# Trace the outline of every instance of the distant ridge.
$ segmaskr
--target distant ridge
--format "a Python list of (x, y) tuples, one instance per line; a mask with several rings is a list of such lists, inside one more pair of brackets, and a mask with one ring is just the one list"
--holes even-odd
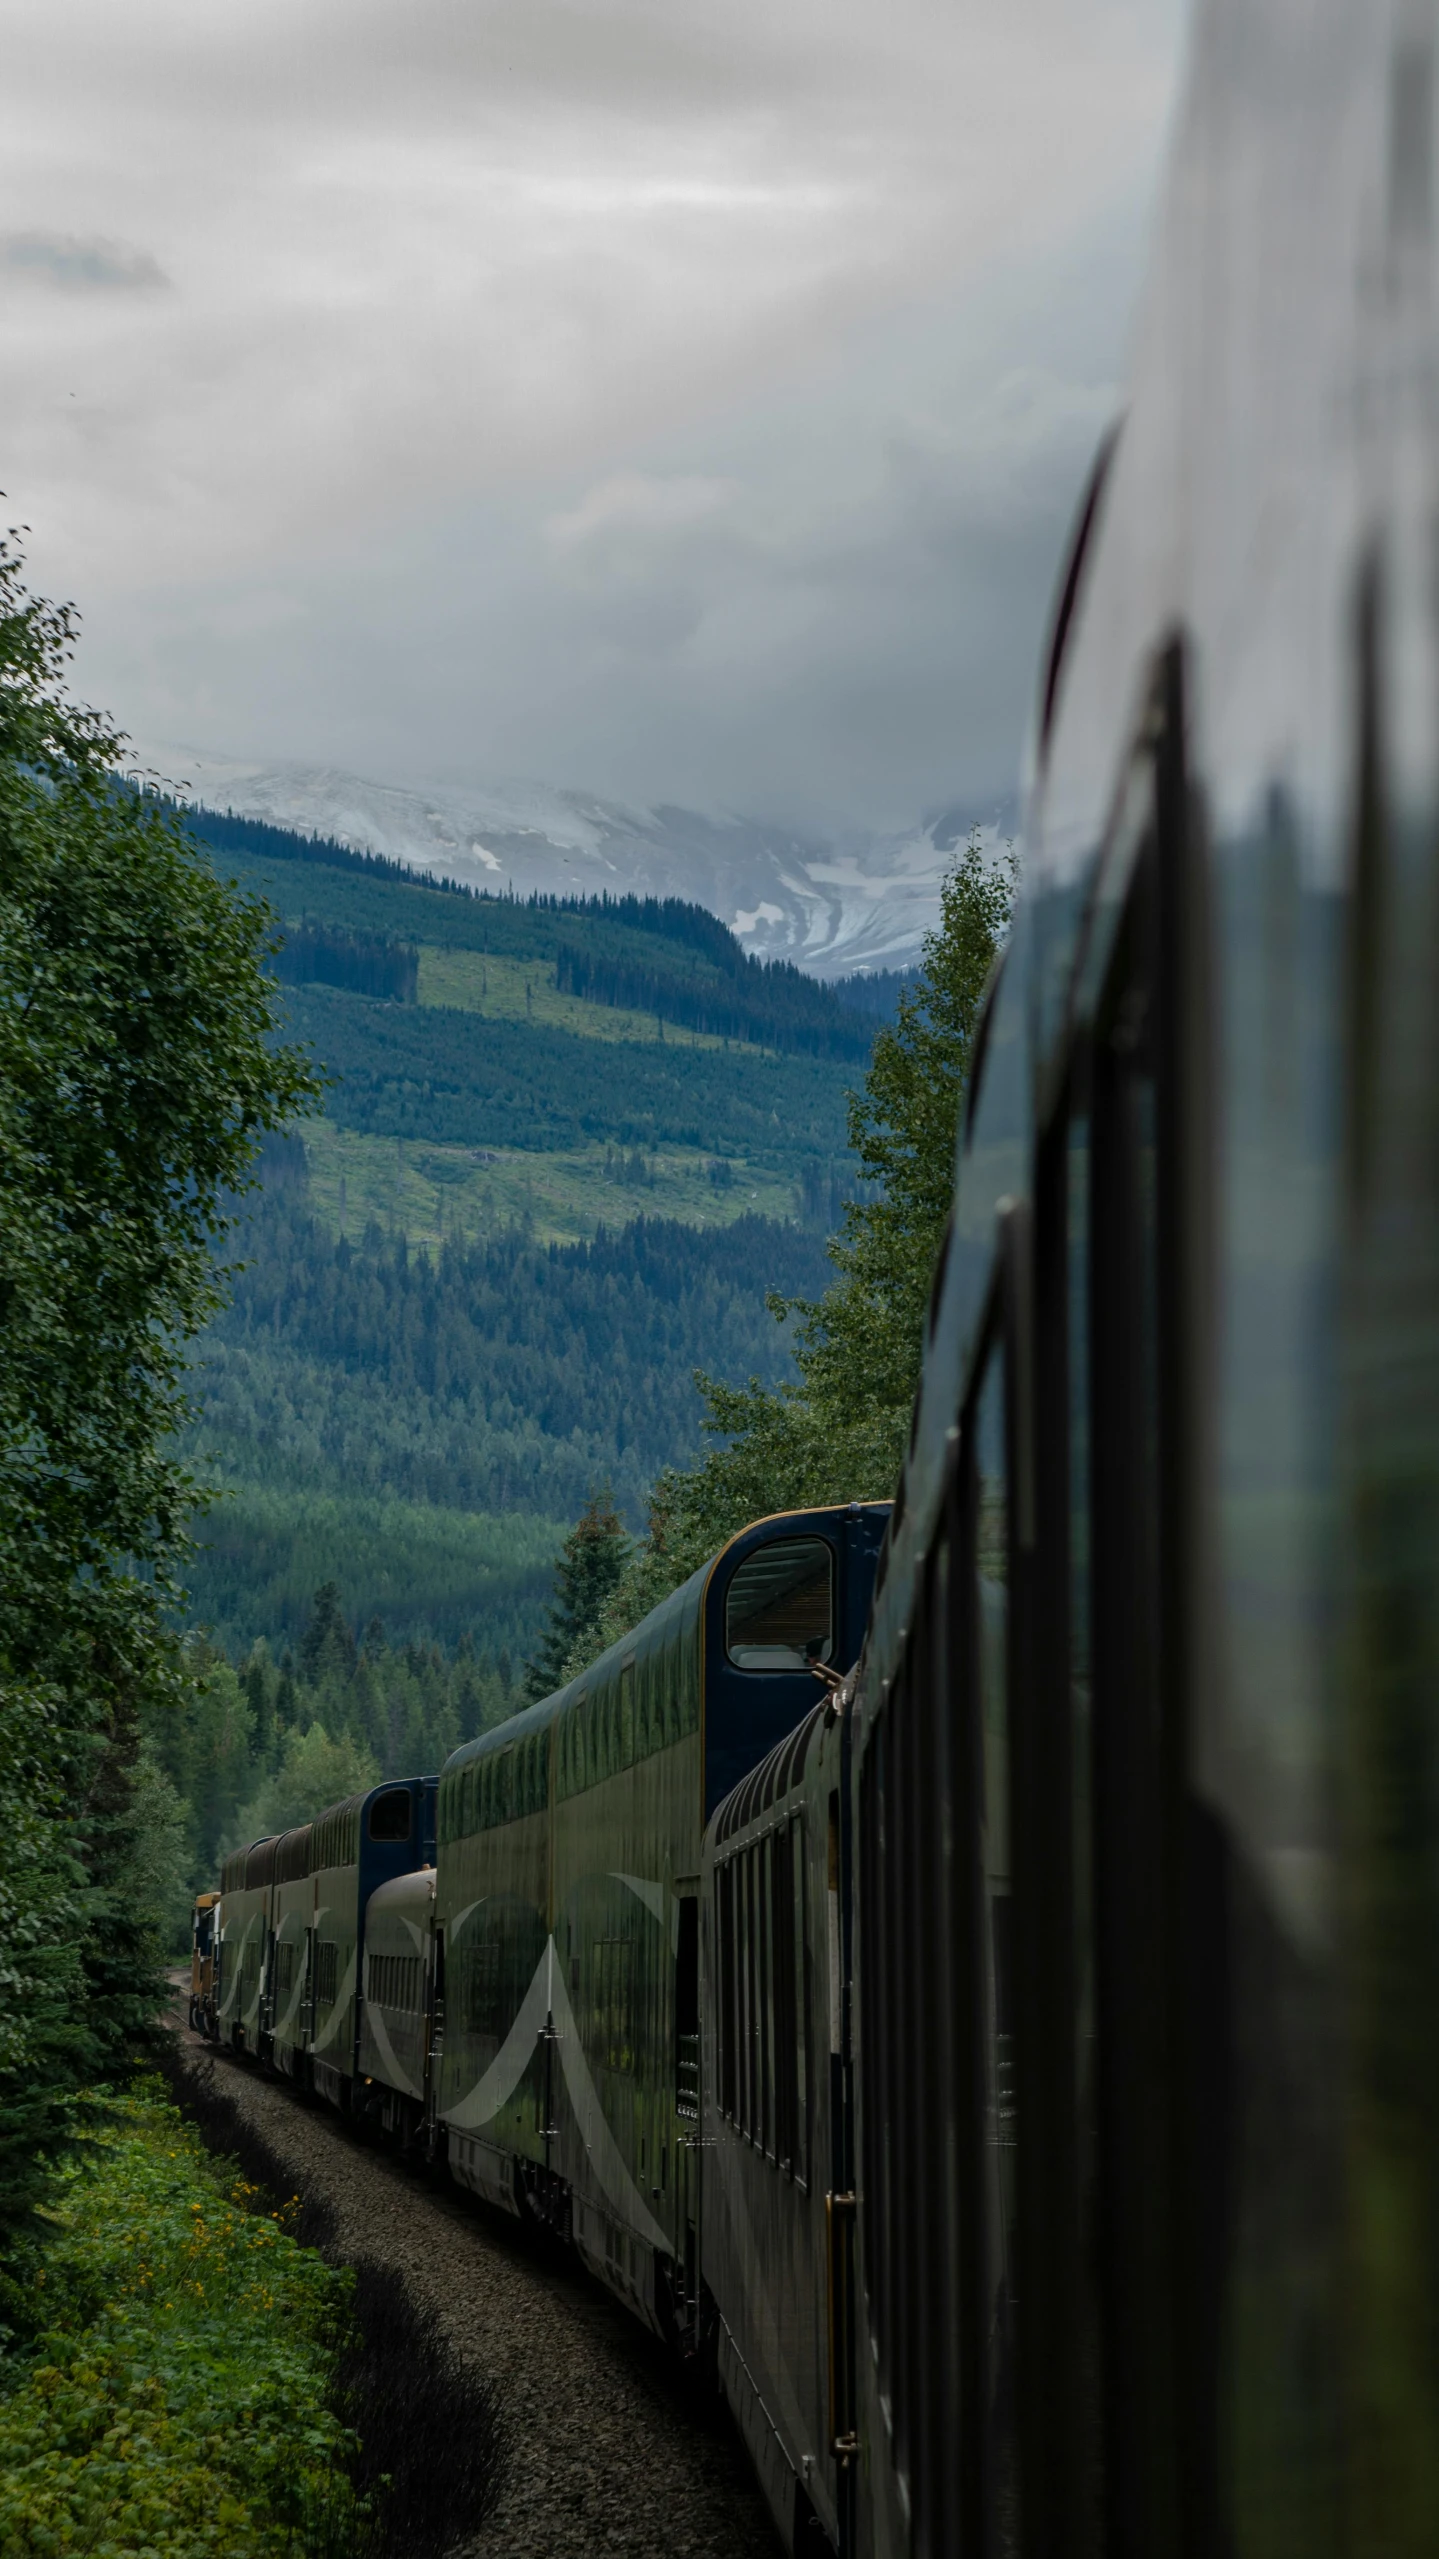
[(145, 794), (183, 822), (210, 850), (248, 856), (262, 861), (313, 862), (329, 867), (353, 870), (423, 888), (469, 897), (484, 893), (471, 883), (424, 869), (404, 860), (347, 845), (335, 838), (240, 815), (230, 808), (222, 812), (201, 803), (177, 800), (170, 794), (152, 791)]
[[(275, 970), (291, 985), (327, 985), (400, 1002), (416, 1001), (416, 945), (436, 939), (552, 962), (558, 992), (614, 1008), (648, 1014), (707, 1035), (791, 1054), (864, 1062), (872, 1043), (876, 1018), (893, 1011), (893, 977), (826, 984), (782, 958), (755, 956), (713, 912), (693, 901), (604, 891), (591, 897), (534, 890), (525, 895), (431, 875), (401, 861), (294, 830), (154, 794), (211, 854), (271, 889), (288, 925)], [(340, 915), (319, 885), (325, 871), (369, 882), (368, 913)], [(306, 874), (306, 913), (296, 917), (271, 875)], [(435, 902), (464, 901), (447, 919)], [(325, 917), (309, 913), (311, 903), (331, 908)]]
[(136, 760), (184, 801), (239, 820), (295, 831), (305, 842), (337, 844), (342, 853), (409, 871), (498, 893), (674, 898), (703, 907), (727, 926), (750, 955), (789, 960), (821, 979), (914, 967), (925, 935), (938, 921), (940, 885), (971, 824), (996, 846), (1013, 821), (1010, 810), (949, 804), (887, 835), (860, 828), (803, 830), (737, 816), (667, 806), (625, 807), (582, 792), (526, 783), (400, 787), (326, 765), (250, 762), (146, 740)]

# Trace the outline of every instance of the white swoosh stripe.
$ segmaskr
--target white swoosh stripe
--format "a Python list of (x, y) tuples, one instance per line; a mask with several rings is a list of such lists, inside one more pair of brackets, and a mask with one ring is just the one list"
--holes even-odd
[(534, 2053), (535, 2044), (548, 2018), (553, 2019), (560, 2061), (580, 2135), (597, 2181), (626, 2224), (653, 2245), (667, 2250), (670, 2243), (630, 2173), (609, 2126), (584, 2053), (561, 1965), (555, 1961), (554, 1940), (550, 1938), (514, 2021), (496, 2057), (468, 2095), (443, 2113), (443, 2120), (457, 2130), (473, 2130), (490, 2121), (512, 2095)]
[(509, 2100), (531, 2060), (537, 2040), (546, 2023), (550, 2005), (547, 1994), (549, 1963), (553, 1940), (549, 1940), (519, 2010), (496, 2056), (468, 2095), (444, 2112), (443, 2120), (459, 2129), (475, 2129), (491, 2120)]
[(663, 1884), (627, 1874), (612, 1871), (611, 1878), (626, 1887), (641, 1901), (662, 1928), (664, 1924), (666, 1894)]
[(668, 2252), (670, 2240), (653, 2215), (629, 2171), (608, 2124), (583, 2051), (561, 1965), (553, 1964), (555, 2026), (561, 2063), (577, 2121), (597, 2181), (627, 2224), (653, 2245)]
[(310, 2048), (312, 2052), (321, 2051), (339, 2029), (347, 2005), (352, 1999), (355, 1987), (356, 1959), (353, 1949), (328, 2021), (322, 2033), (315, 2038)]
[(421, 2095), (395, 2055), (383, 2017), (376, 2005), (367, 2000), (365, 2011), (366, 2021), (391, 2075), (389, 2084), (417, 2098)]

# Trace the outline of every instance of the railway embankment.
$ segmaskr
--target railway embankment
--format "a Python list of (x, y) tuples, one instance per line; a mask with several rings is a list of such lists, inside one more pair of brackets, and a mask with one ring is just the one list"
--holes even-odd
[(420, 2176), (330, 2113), (237, 2060), (220, 2057), (183, 2027), (175, 2035), (180, 2078), (228, 2098), (279, 2165), (289, 2186), (325, 2218), (325, 2251), (340, 2263), (371, 2265), (401, 2278), (410, 2307), (435, 2321), (449, 2345), (493, 2387), (506, 2460), (498, 2499), (477, 2532), (457, 2538), (453, 2559), (722, 2559), (777, 2559), (779, 2545), (737, 2438), (720, 2408), (580, 2267), (439, 2181)]

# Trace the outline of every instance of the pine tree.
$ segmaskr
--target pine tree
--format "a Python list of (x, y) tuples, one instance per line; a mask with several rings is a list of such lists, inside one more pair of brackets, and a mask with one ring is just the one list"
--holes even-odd
[(301, 1640), (299, 1657), (301, 1676), (313, 1686), (328, 1670), (347, 1680), (354, 1673), (357, 1656), (353, 1634), (344, 1615), (338, 1583), (329, 1579), (315, 1590), (311, 1616)]
[(276, 1042), (267, 911), (226, 889), (170, 812), (123, 782), (124, 740), (66, 695), (73, 616), (28, 596), (14, 546), (0, 541), (0, 1734), (15, 1720), (25, 1735), (6, 1793), (7, 1842), (49, 1841), (49, 1855), (9, 1855), (0, 1906), (0, 2240), (26, 2213), (44, 2150), (61, 2140), (78, 2075), (124, 2068), (159, 2000), (160, 1911), (146, 1866), (147, 1813), (137, 1786), (143, 1722), (178, 1707), (197, 1672), (166, 1622), (197, 1488), (175, 1453), (188, 1346), (226, 1294), (217, 1256), (263, 1135), (317, 1088), (299, 1052)]
[(563, 1682), (573, 1661), (583, 1661), (593, 1649), (596, 1633), (629, 1559), (630, 1541), (607, 1488), (593, 1496), (565, 1542), (556, 1566), (555, 1596), (544, 1641), (526, 1670), (525, 1695), (533, 1701), (545, 1697)]
[(849, 1204), (829, 1251), (837, 1275), (819, 1302), (770, 1297), (773, 1314), (798, 1321), (792, 1343), (799, 1382), (772, 1390), (753, 1377), (745, 1388), (698, 1376), (708, 1407), (705, 1426), (721, 1443), (695, 1469), (661, 1471), (652, 1499), (650, 1528), (593, 1631), (589, 1649), (598, 1650), (632, 1625), (748, 1520), (782, 1509), (889, 1496), (898, 1477), (920, 1372), (927, 1296), (952, 1201), (957, 1133), (986, 988), (1006, 933), (1015, 893), (1014, 862), (992, 865), (974, 833), (942, 885), (940, 925), (925, 938), (922, 969), (900, 992), (896, 1021), (878, 1032), (866, 1081), (849, 1098), (849, 1136), (869, 1196)]

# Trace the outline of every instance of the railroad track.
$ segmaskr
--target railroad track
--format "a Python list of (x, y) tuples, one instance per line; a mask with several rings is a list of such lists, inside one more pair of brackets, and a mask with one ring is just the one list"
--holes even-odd
[(773, 2559), (780, 2546), (737, 2437), (716, 2400), (680, 2373), (660, 2346), (572, 2260), (542, 2253), (516, 2228), (439, 2180), (422, 2178), (350, 2129), (327, 2108), (303, 2104), (288, 2086), (225, 2056), (179, 2025), (175, 2040), (186, 2071), (207, 2072), (263, 2134), (301, 2193), (332, 2208), (341, 2259), (367, 2259), (395, 2269), (467, 2356), (500, 2383), (513, 2447), (506, 2482), (495, 2514), (474, 2540), (457, 2545), (457, 2559)]

